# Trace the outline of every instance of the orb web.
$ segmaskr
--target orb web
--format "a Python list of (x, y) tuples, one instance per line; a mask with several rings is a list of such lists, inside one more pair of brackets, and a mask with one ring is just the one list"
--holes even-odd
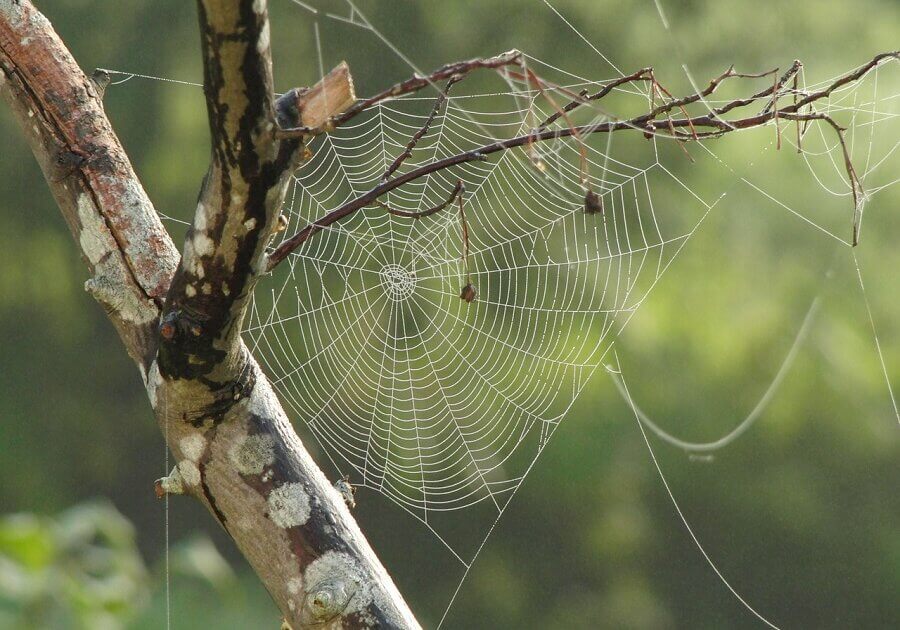
[[(479, 505), (488, 522), (501, 510), (602, 359), (624, 319), (636, 308), (712, 205), (685, 189), (658, 161), (650, 143), (643, 164), (625, 164), (596, 143), (588, 145), (591, 187), (602, 197), (603, 214), (585, 214), (576, 143), (561, 140), (439, 173), (408, 184), (384, 199), (389, 206), (412, 213), (441, 203), (458, 178), (463, 181), (470, 244), (468, 262), (463, 258), (461, 214), (453, 210), (419, 219), (394, 216), (375, 206), (317, 234), (296, 251), (255, 298), (249, 335), (253, 348), (285, 400), (355, 484), (380, 491), (447, 538), (441, 514)], [(289, 235), (374, 185), (428, 115), (433, 99), (417, 97), (389, 102), (358, 121), (311, 143), (312, 158), (297, 171), (285, 210)], [(521, 132), (535, 114), (544, 115), (536, 93), (520, 91), (451, 97), (403, 170)], [(460, 299), (460, 289), (470, 280), (479, 295), (470, 303)], [(652, 190), (659, 185), (668, 190), (662, 210)]]

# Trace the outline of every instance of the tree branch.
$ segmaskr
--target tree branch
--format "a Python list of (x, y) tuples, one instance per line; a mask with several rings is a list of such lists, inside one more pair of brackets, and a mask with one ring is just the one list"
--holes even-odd
[(314, 136), (334, 129), (381, 102), (415, 92), (435, 84), (440, 81), (451, 79), (455, 82), (477, 69), (497, 69), (511, 65), (519, 65), (523, 59), (521, 51), (511, 50), (496, 56), (483, 59), (479, 58), (447, 64), (426, 76), (416, 75), (385, 90), (371, 97), (361, 100), (341, 114), (331, 118), (327, 124), (316, 127), (304, 126), (278, 129), (277, 135), (282, 138), (292, 138)]
[(158, 484), (159, 491), (183, 492), (199, 499), (231, 535), (293, 628), (418, 628), (418, 624), (357, 526), (342, 499), (305, 451), (263, 373), (239, 337), (250, 293), (265, 263), (265, 246), (273, 233), (291, 170), (302, 157), (301, 141), (275, 139), (275, 125), (300, 125), (306, 100), (293, 91), (276, 101), (273, 97), (267, 14), (264, 0), (199, 0), (206, 99), (212, 140), (212, 158), (177, 271), (177, 253), (138, 181), (104, 114), (97, 87), (82, 73), (46, 19), (26, 0), (0, 0), (0, 91), (10, 105), (94, 275), (87, 287), (103, 304), (132, 357), (140, 366), (151, 402), (177, 463), (173, 476)]
[(104, 113), (98, 87), (84, 75), (45, 17), (26, 2), (0, 2), (0, 92), (10, 107), (41, 168), (50, 189), (93, 275), (85, 286), (105, 308), (130, 354), (145, 373), (154, 352), (158, 316), (179, 256), (131, 166)]
[[(862, 189), (845, 146), (841, 127), (829, 116), (801, 110), (827, 98), (837, 89), (859, 80), (883, 61), (900, 59), (900, 50), (879, 54), (852, 72), (838, 78), (824, 88), (783, 107), (776, 107), (776, 102), (785, 84), (799, 71), (801, 64), (797, 60), (786, 73), (767, 88), (746, 98), (736, 99), (701, 115), (687, 117), (684, 107), (695, 103), (712, 94), (725, 78), (757, 78), (774, 73), (747, 74), (735, 73), (731, 68), (715, 79), (702, 91), (679, 99), (671, 98), (659, 106), (652, 104), (648, 112), (631, 118), (558, 129), (547, 129), (549, 125), (584, 103), (598, 100), (610, 93), (614, 88), (629, 82), (649, 80), (655, 86), (660, 87), (648, 67), (609, 83), (593, 96), (578, 97), (555, 113), (528, 134), (492, 143), (435, 161), (378, 184), (367, 192), (319, 218), (279, 245), (269, 256), (268, 269), (273, 269), (303, 243), (321, 230), (376, 202), (380, 197), (405, 184), (433, 173), (465, 163), (484, 159), (493, 154), (537, 142), (572, 137), (578, 138), (597, 133), (639, 131), (649, 138), (654, 135), (669, 136), (683, 142), (719, 137), (738, 130), (760, 127), (781, 118), (796, 121), (824, 121), (834, 128), (840, 141), (854, 201), (853, 245), (858, 241), (858, 207)], [(769, 103), (760, 113), (736, 119), (724, 119), (724, 114), (767, 98)], [(680, 118), (671, 118), (670, 114), (675, 108), (686, 114)], [(669, 129), (655, 127), (660, 121)], [(682, 133), (677, 130), (688, 128), (691, 133)], [(518, 63), (520, 59), (516, 58), (506, 64)], [(697, 129), (712, 129), (701, 134)], [(657, 119), (661, 116), (667, 116), (663, 122)]]

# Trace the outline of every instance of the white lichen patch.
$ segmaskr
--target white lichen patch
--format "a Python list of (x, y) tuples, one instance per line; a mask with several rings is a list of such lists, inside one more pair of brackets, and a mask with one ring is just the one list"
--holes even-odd
[(196, 231), (205, 231), (207, 228), (207, 210), (205, 205), (201, 202), (199, 202), (196, 209), (193, 226)]
[(264, 254), (252, 263), (252, 268), (254, 275), (258, 276), (262, 276), (269, 273), (268, 268), (269, 256)]
[[(191, 239), (185, 239), (185, 240), (182, 258), (183, 262), (186, 264), (194, 259), (194, 253), (192, 241)], [(190, 272), (191, 270), (189, 267), (188, 269)]]
[(212, 286), (209, 282), (205, 282), (201, 287), (201, 292), (205, 295), (210, 295), (212, 292)]
[(373, 594), (365, 574), (353, 558), (347, 553), (335, 551), (327, 551), (304, 570), (303, 581), (306, 586), (306, 597), (304, 615), (308, 622), (321, 622), (330, 620), (339, 614), (347, 615), (362, 612), (373, 603)]
[(273, 490), (270, 494), (267, 501), (269, 517), (278, 527), (289, 528), (305, 524), (311, 514), (310, 499), (302, 483), (288, 483)]
[(187, 460), (183, 460), (178, 463), (178, 470), (185, 484), (194, 487), (199, 486), (201, 479), (199, 468), (194, 462)]
[(79, 242), (83, 252), (92, 265), (97, 265), (110, 250), (112, 237), (108, 232), (105, 223), (100, 215), (95, 209), (93, 202), (87, 194), (83, 193), (77, 199), (77, 209), (81, 230), (79, 236)]
[(295, 577), (288, 580), (286, 584), (288, 592), (292, 595), (296, 595), (300, 593), (302, 589), (303, 584), (303, 580), (299, 577)]
[(214, 251), (214, 242), (205, 232), (198, 232), (194, 234), (193, 241), (193, 247), (194, 251), (197, 256), (210, 256)]
[(227, 284), (223, 282), (222, 285), (222, 294), (226, 296), (226, 297), (230, 295), (230, 290)]
[(258, 434), (248, 436), (232, 449), (229, 454), (232, 462), (241, 474), (250, 475), (260, 475), (266, 466), (270, 465), (275, 462), (274, 441), (272, 435)]
[(267, 20), (264, 24), (257, 43), (257, 53), (263, 54), (269, 48), (270, 40), (270, 34), (269, 23)]
[(156, 361), (154, 360), (150, 366), (145, 379), (145, 386), (151, 405), (154, 409), (156, 408), (158, 399), (157, 392), (159, 386), (162, 382), (162, 378)]
[(189, 284), (185, 286), (185, 295), (188, 297), (192, 297), (196, 296), (196, 290), (194, 286), (190, 284)]
[[(4, 18), (9, 21), (12, 27), (17, 28), (21, 25), (23, 16), (22, 15), (23, 8), (17, 1), (9, 0), (0, 0), (0, 13)], [(4, 76), (4, 72), (0, 72), (0, 80)]]
[(255, 218), (251, 218), (243, 222), (244, 227), (249, 231), (253, 230), (255, 228), (256, 224), (256, 220)]
[(267, 5), (267, 0), (255, 0), (252, 7), (254, 12), (258, 14), (262, 13), (266, 9)]
[(179, 439), (179, 447), (184, 457), (193, 462), (197, 462), (205, 451), (207, 444), (207, 440), (201, 435), (197, 434), (193, 434)]
[(85, 283), (85, 289), (109, 311), (126, 321), (143, 324), (159, 316), (155, 306), (148, 304), (127, 274), (124, 261), (118, 255), (118, 247), (103, 218), (97, 210), (89, 195), (82, 193), (77, 200), (77, 213), (80, 226), (79, 241), (82, 251), (93, 267), (94, 277)]

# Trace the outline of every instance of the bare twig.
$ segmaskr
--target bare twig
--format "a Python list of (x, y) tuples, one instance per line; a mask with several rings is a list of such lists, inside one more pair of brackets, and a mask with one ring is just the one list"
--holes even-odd
[(471, 276), (469, 262), (469, 251), (470, 247), (469, 238), (469, 230), (464, 208), (464, 198), (462, 192), (457, 197), (459, 206), (462, 236), (463, 250), (462, 256), (466, 277), (466, 282), (460, 294), (460, 298), (469, 303), (473, 301), (477, 295), (477, 291), (471, 281)]
[[(569, 113), (581, 105), (600, 100), (606, 96), (616, 88), (629, 83), (640, 81), (650, 81), (648, 73), (653, 70), (650, 68), (644, 68), (630, 75), (626, 76), (610, 82), (597, 92), (591, 95), (587, 95), (586, 89), (578, 98), (571, 101), (562, 108), (565, 113)], [(555, 112), (537, 127), (538, 131), (546, 128), (561, 117), (561, 113)]]
[(406, 211), (396, 209), (378, 200), (374, 200), (373, 204), (384, 209), (391, 215), (407, 218), (418, 219), (433, 215), (443, 210), (452, 204), (462, 192), (463, 188), (463, 182), (458, 180), (446, 201), (440, 204), (422, 211)]
[(580, 133), (573, 124), (566, 111), (558, 105), (545, 89), (543, 81), (531, 70), (523, 64), (522, 66), (524, 74), (521, 78), (526, 79), (529, 84), (535, 87), (541, 96), (546, 100), (559, 116), (563, 117), (576, 140), (578, 144), (580, 163), (580, 175), (581, 183), (590, 192), (590, 186), (588, 176), (588, 166), (587, 153), (583, 138)]
[(454, 75), (447, 83), (444, 89), (438, 96), (430, 113), (422, 127), (415, 133), (403, 151), (392, 163), (387, 169), (381, 179), (383, 181), (387, 181), (390, 177), (402, 164), (405, 160), (409, 158), (420, 140), (428, 131), (435, 118), (446, 101), (452, 86), (464, 77), (461, 75)]
[[(803, 67), (798, 60), (778, 81), (749, 97), (736, 99), (700, 115), (666, 119), (665, 126), (669, 131), (663, 133), (655, 123), (658, 117), (696, 102), (713, 93), (722, 81), (732, 77), (757, 78), (777, 73), (772, 71), (756, 75), (736, 73), (731, 68), (711, 81), (703, 91), (658, 105), (652, 104), (649, 112), (624, 120), (615, 120), (561, 129), (546, 129), (544, 125), (528, 134), (488, 144), (475, 149), (437, 160), (380, 183), (367, 192), (323, 216), (281, 244), (269, 255), (268, 268), (272, 269), (315, 233), (372, 203), (383, 195), (405, 184), (435, 172), (477, 160), (483, 160), (492, 154), (533, 143), (575, 136), (626, 131), (638, 131), (649, 136), (662, 134), (684, 141), (696, 141), (720, 137), (738, 130), (761, 127), (779, 118), (800, 122), (824, 121), (838, 133), (855, 204), (853, 244), (857, 242), (859, 207), (863, 192), (843, 138), (843, 129), (827, 115), (815, 112), (801, 113), (801, 109), (828, 98), (834, 91), (860, 79), (885, 60), (900, 59), (900, 51), (881, 53), (854, 71), (836, 79), (821, 89), (777, 110), (766, 108), (759, 113), (740, 118), (725, 119), (722, 115), (772, 96)], [(659, 86), (650, 77), (650, 69), (644, 69), (622, 79), (641, 80), (645, 73), (652, 86)], [(582, 103), (562, 107), (571, 111)], [(607, 94), (615, 87), (610, 84), (603, 89)], [(505, 66), (514, 62), (507, 60)]]

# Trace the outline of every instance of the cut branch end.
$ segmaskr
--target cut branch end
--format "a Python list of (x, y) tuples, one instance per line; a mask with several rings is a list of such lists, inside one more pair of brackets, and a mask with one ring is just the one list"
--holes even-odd
[(312, 129), (317, 129), (327, 127), (331, 120), (351, 107), (357, 100), (354, 89), (353, 81), (348, 64), (344, 60), (308, 90), (297, 90), (296, 101), (295, 105), (299, 113), (302, 126)]

